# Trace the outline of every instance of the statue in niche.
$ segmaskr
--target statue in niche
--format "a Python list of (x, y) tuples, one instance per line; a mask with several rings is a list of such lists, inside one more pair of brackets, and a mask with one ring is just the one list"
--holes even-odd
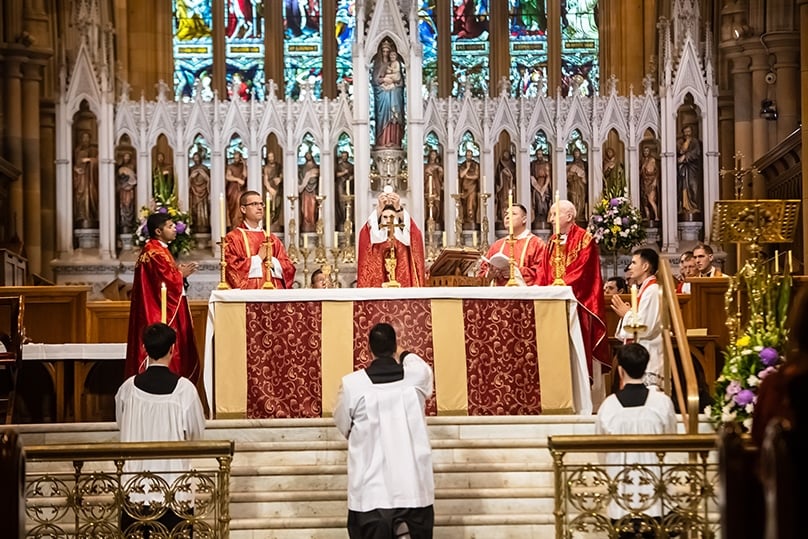
[(573, 160), (566, 166), (567, 190), (569, 199), (576, 208), (579, 221), (585, 221), (588, 213), (587, 204), (587, 183), (586, 176), (587, 164), (583, 159), (580, 148), (575, 147), (572, 152)]
[(189, 169), (189, 202), (191, 218), (196, 231), (202, 233), (206, 233), (210, 232), (210, 187), (211, 181), (210, 170), (203, 162), (201, 152), (195, 152), (192, 157), (193, 164)]
[(700, 212), (699, 202), (701, 198), (700, 193), (700, 186), (702, 182), (702, 161), (701, 142), (693, 134), (692, 126), (685, 126), (682, 131), (682, 136), (677, 145), (677, 174), (679, 197), (678, 203), (680, 214), (689, 219)]
[(91, 142), (90, 133), (86, 131), (82, 131), (79, 138), (79, 143), (74, 150), (73, 170), (74, 204), (74, 220), (77, 228), (98, 228), (98, 155), (97, 146)]
[(241, 216), (239, 200), (242, 194), (246, 189), (248, 174), (247, 164), (239, 150), (234, 152), (230, 162), (226, 165), (225, 176), (228, 217), (230, 227), (236, 227), (241, 221)]
[(425, 206), (427, 209), (427, 218), (429, 215), (429, 200), (427, 197), (431, 192), (435, 197), (432, 203), (432, 217), (436, 224), (436, 230), (444, 230), (443, 209), (443, 205), (444, 195), (443, 191), (444, 175), (444, 170), (440, 162), (440, 157), (438, 151), (434, 149), (430, 149), (427, 158), (427, 162), (424, 166), (424, 178), (426, 183), (424, 191), (425, 199)]
[(546, 224), (547, 219), (550, 207), (552, 203), (552, 184), (551, 165), (547, 160), (543, 150), (540, 147), (536, 152), (536, 159), (531, 162), (530, 167), (530, 174), (533, 214), (532, 228), (543, 228)]
[(660, 172), (656, 156), (653, 154), (651, 145), (647, 145), (643, 147), (640, 173), (641, 185), (641, 208), (643, 216), (648, 220), (649, 224), (654, 224), (660, 222), (659, 203), (659, 194)]
[(132, 160), (132, 153), (126, 150), (121, 157), (121, 162), (118, 164), (116, 174), (116, 185), (118, 200), (118, 216), (120, 228), (120, 232), (126, 234), (132, 232), (135, 219), (135, 193), (137, 182), (137, 177), (134, 164)]
[(611, 147), (607, 147), (604, 152), (602, 168), (603, 176), (603, 192), (601, 196), (611, 198), (624, 196), (626, 192), (626, 184), (624, 167), (622, 163), (618, 162), (616, 151)]
[[(281, 222), (283, 203), (283, 191), (282, 187), (283, 175), (282, 164), (276, 160), (275, 153), (270, 151), (267, 155), (267, 160), (262, 170), (262, 180), (265, 191), (270, 197), (270, 203), (272, 208), (271, 225)], [(264, 210), (269, 212), (269, 209)]]
[(374, 61), (372, 83), (374, 98), (375, 126), (375, 147), (383, 147), (400, 148), (404, 133), (405, 118), (404, 111), (404, 83), (403, 68), (392, 40), (384, 39)]
[(305, 155), (305, 160), (303, 164), (298, 167), (298, 176), (299, 178), (298, 189), (300, 200), (301, 232), (310, 233), (316, 231), (317, 198), (319, 189), (319, 181), (320, 169), (318, 165), (314, 160), (313, 155), (311, 151), (307, 151)]
[(474, 159), (472, 150), (467, 148), (464, 161), (458, 165), (458, 177), (461, 190), (461, 202), (463, 214), (463, 223), (464, 229), (474, 229), (479, 222), (478, 207), (480, 171), (480, 164)]
[(153, 192), (155, 197), (161, 197), (163, 201), (167, 201), (174, 192), (174, 175), (173, 166), (167, 162), (164, 152), (158, 152), (156, 156), (156, 162), (154, 166), (152, 175), (153, 179)]
[(515, 200), (516, 195), (515, 188), (516, 166), (509, 151), (505, 150), (501, 155), (496, 168), (495, 179), (496, 205), (495, 209), (496, 219), (496, 224), (500, 227), (504, 227), (503, 217), (508, 208), (508, 196), (510, 191)]
[(346, 217), (346, 205), (341, 196), (349, 194), (348, 189), (348, 182), (354, 182), (354, 166), (349, 159), (349, 153), (343, 150), (339, 155), (335, 171), (335, 183), (336, 191), (335, 210), (336, 228), (342, 231)]

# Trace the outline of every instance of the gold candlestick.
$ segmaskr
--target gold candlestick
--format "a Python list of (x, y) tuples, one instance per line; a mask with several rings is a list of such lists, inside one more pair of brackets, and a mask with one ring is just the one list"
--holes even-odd
[(515, 245), (516, 241), (511, 233), (506, 241), (510, 245), (509, 268), (509, 278), (506, 286), (511, 287), (518, 286), (518, 282), (516, 281), (515, 276), (516, 262), (514, 257)]
[(456, 215), (454, 225), (456, 238), (455, 239), (457, 247), (461, 247), (464, 245), (463, 240), (463, 226), (462, 203), (462, 194), (451, 194), (451, 197), (455, 200)]
[(481, 239), (479, 247), (482, 253), (487, 253), (489, 246), (488, 242), (489, 230), (489, 223), (487, 211), (487, 201), (491, 194), (489, 193), (480, 193), (480, 209), (482, 217), (481, 224)]
[(565, 250), (565, 246), (561, 244), (561, 240), (560, 235), (556, 234), (553, 241), (555, 244), (555, 250), (553, 258), (553, 273), (554, 277), (553, 286), (566, 286), (563, 276), (565, 272), (565, 256), (562, 255), (562, 250)]
[(264, 262), (266, 274), (266, 279), (262, 286), (262, 289), (276, 289), (272, 280), (272, 268), (273, 248), (270, 234), (267, 230), (265, 238), (265, 241), (267, 256)]
[(353, 242), (353, 238), (352, 203), (354, 199), (354, 195), (342, 195), (341, 200), (345, 202), (346, 208), (345, 212), (346, 218), (343, 227), (343, 232), (345, 243), (344, 249), (342, 251), (342, 261), (345, 263), (352, 264), (355, 260), (355, 252)]
[(227, 265), (225, 257), (225, 251), (227, 243), (225, 235), (223, 235), (220, 242), (218, 244), (221, 246), (220, 251), (220, 281), (217, 286), (217, 289), (220, 290), (230, 289), (230, 287), (226, 281), (226, 267)]
[(318, 217), (315, 230), (317, 237), (317, 244), (315, 250), (315, 256), (314, 261), (318, 264), (324, 264), (326, 261), (326, 254), (324, 238), (323, 203), (327, 196), (324, 195), (316, 195), (317, 207), (317, 211)]
[(383, 288), (398, 288), (402, 285), (396, 280), (396, 273), (397, 261), (395, 251), (395, 247), (392, 241), (390, 243), (390, 249), (388, 254), (385, 259), (385, 266), (389, 280), (381, 284)]
[[(300, 258), (300, 254), (296, 240), (297, 236), (296, 231), (296, 221), (294, 217), (289, 218), (287, 230), (287, 254), (290, 260), (293, 264), (297, 264)], [(299, 196), (292, 195), (287, 197), (290, 203), (290, 216), (295, 216), (295, 203)]]
[(636, 323), (631, 325), (624, 325), (622, 328), (632, 334), (633, 338), (633, 342), (637, 342), (639, 337), (645, 333), (648, 328), (646, 325)]
[(308, 267), (308, 258), (312, 251), (309, 247), (304, 247), (299, 249), (300, 252), (303, 258), (303, 274), (304, 272), (303, 288), (310, 288), (308, 277), (309, 272)]
[(431, 263), (437, 258), (438, 250), (436, 247), (434, 238), (436, 230), (436, 223), (433, 214), (433, 204), (438, 197), (431, 192), (427, 197), (429, 209), (427, 224), (427, 245), (426, 262)]
[(341, 288), (340, 284), (338, 280), (339, 270), (339, 259), (341, 254), (341, 250), (339, 247), (331, 248), (331, 253), (334, 261), (333, 266), (333, 270), (331, 278), (331, 288)]

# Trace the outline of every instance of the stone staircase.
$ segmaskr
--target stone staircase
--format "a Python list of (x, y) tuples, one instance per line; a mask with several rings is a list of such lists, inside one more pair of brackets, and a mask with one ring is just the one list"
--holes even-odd
[[(436, 489), (436, 539), (554, 538), (554, 498), (552, 459), (547, 447), (547, 436), (563, 434), (593, 434), (593, 417), (563, 416), (511, 416), (507, 417), (438, 417), (429, 419), (432, 444)], [(208, 422), (206, 437), (210, 439), (229, 439), (237, 441), (231, 479), (231, 538), (236, 539), (255, 539), (346, 538), (346, 444), (329, 419), (219, 420)], [(116, 441), (117, 433), (112, 423), (20, 426), (24, 444)], [(582, 460), (598, 458), (583, 454)]]

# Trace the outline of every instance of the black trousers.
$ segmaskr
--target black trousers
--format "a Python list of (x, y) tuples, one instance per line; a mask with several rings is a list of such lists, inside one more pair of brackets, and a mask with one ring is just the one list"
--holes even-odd
[(426, 507), (412, 508), (379, 509), (363, 512), (349, 511), (348, 520), (349, 539), (394, 539), (399, 537), (413, 539), (432, 539), (434, 524), (434, 509), (432, 505)]

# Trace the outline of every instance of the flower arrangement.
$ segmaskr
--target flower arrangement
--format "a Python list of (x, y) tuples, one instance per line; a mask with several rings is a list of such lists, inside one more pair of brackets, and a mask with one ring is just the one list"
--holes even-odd
[(143, 246), (149, 238), (146, 224), (149, 216), (154, 213), (167, 213), (175, 223), (177, 235), (174, 241), (169, 244), (168, 248), (175, 258), (182, 254), (187, 254), (193, 246), (194, 241), (190, 233), (191, 218), (189, 214), (180, 210), (176, 194), (159, 175), (156, 175), (154, 185), (155, 195), (148, 205), (141, 208), (138, 216), (140, 220), (133, 235), (133, 244), (137, 246)]
[(770, 275), (766, 264), (747, 263), (731, 281), (725, 300), (727, 308), (728, 325), (737, 325), (739, 314), (737, 303), (737, 292), (741, 289), (746, 289), (748, 304), (748, 321), (739, 338), (734, 338), (735, 331), (731, 331), (731, 341), (724, 353), (725, 359), (724, 366), (715, 386), (715, 403), (709, 408), (708, 413), (716, 424), (735, 422), (740, 423), (744, 430), (751, 430), (758, 390), (762, 381), (782, 365), (787, 336), (786, 322), (792, 283), (790, 273)]
[(645, 230), (642, 226), (642, 218), (638, 209), (633, 207), (629, 198), (621, 196), (602, 199), (595, 208), (590, 221), (589, 230), (596, 242), (606, 251), (614, 253), (631, 250), (635, 246), (641, 244), (646, 238)]

